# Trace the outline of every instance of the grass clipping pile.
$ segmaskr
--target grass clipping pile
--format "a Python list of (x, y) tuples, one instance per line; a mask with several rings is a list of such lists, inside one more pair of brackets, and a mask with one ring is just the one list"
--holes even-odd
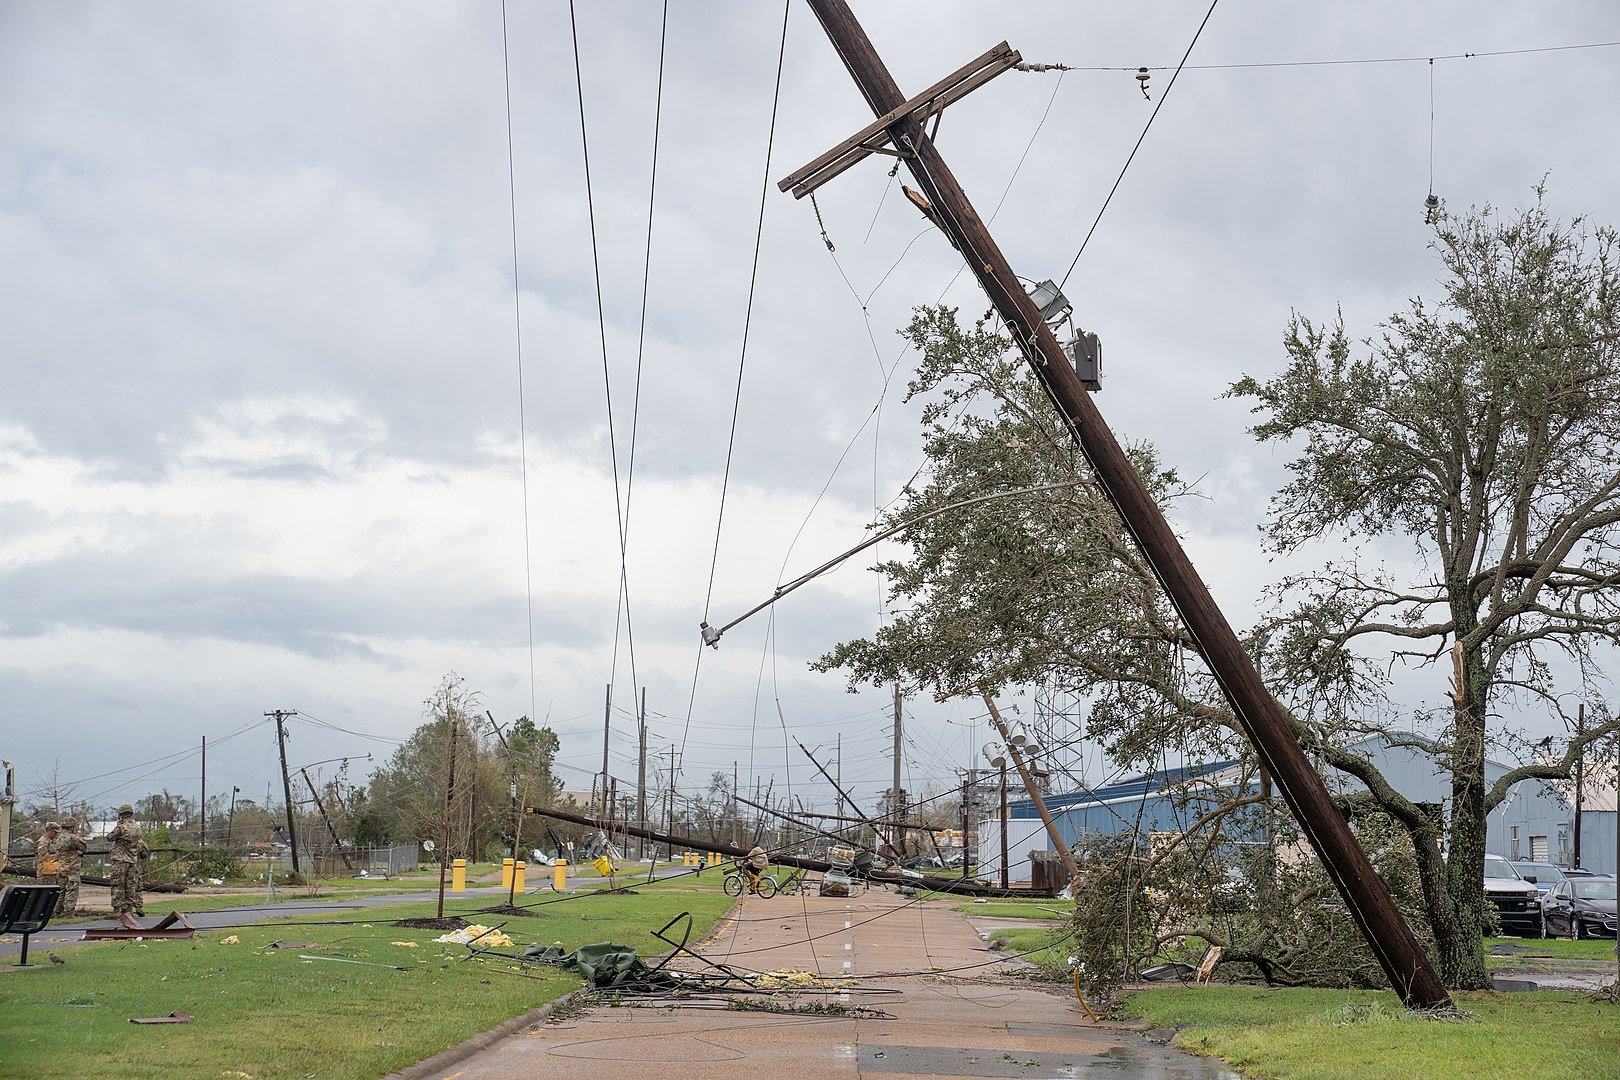
[[(1138, 982), (1144, 969), (1177, 961), (1196, 969), (1210, 946), (1222, 947), (1216, 978), (1229, 981), (1263, 981), (1266, 985), (1382, 989), (1389, 984), (1319, 862), (1309, 857), (1271, 857), (1271, 850), (1290, 851), (1286, 835), (1275, 846), (1234, 844), (1217, 830), (1154, 849), (1144, 837), (1101, 837), (1075, 851), (1083, 864), (1073, 921), (1075, 964), (1088, 997), (1108, 1004), (1125, 984)], [(1357, 822), (1358, 837), (1424, 949), (1433, 949), (1422, 907), (1417, 870), (1409, 849), (1384, 820)]]

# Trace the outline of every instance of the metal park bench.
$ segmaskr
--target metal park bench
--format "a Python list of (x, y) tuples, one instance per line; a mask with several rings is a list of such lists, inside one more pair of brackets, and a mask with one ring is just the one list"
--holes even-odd
[(11, 885), (0, 896), (0, 934), (21, 934), (22, 944), (19, 966), (28, 966), (29, 936), (45, 928), (51, 918), (60, 892), (59, 885)]

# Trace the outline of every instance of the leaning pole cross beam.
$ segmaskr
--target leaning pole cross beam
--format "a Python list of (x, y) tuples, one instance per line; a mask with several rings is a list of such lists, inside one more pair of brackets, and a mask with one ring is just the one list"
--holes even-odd
[(1239, 722), (1335, 884), (1393, 987), (1408, 1007), (1434, 1008), (1450, 1005), (1449, 996), (1297, 741), (1283, 712), (1265, 688), (1254, 665), (1186, 555), (1169, 524), (1129, 462), (1031, 298), (1027, 294), (922, 125), (947, 102), (1018, 60), (1017, 54), (994, 50), (916, 98), (907, 101), (844, 0), (807, 0), (883, 127), (880, 137), (864, 131), (778, 185), (800, 197), (868, 152), (894, 152), (904, 161), (930, 205), (927, 212), (955, 244), (1011, 332), (1095, 472), (1099, 484), (1138, 544), (1220, 685)]

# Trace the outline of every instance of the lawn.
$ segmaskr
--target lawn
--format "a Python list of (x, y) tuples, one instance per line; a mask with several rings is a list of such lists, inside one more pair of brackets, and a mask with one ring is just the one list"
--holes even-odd
[[(395, 928), (390, 920), (434, 914), (433, 903), (413, 903), (366, 910), (363, 920), (333, 927), (309, 916), (199, 934), (192, 940), (104, 943), (61, 950), (62, 965), (49, 964), (40, 949), (36, 969), (0, 973), (0, 1077), (59, 1078), (112, 1075), (212, 1078), (376, 1077), (417, 1061), (580, 986), (577, 975), (541, 968), (537, 980), (506, 973), (504, 962), (465, 961), (465, 948), (431, 942), (441, 932)], [(567, 948), (611, 939), (652, 955), (667, 948), (651, 935), (681, 910), (694, 916), (694, 936), (707, 932), (732, 904), (713, 882), (640, 887), (636, 894), (585, 894), (541, 908), (542, 918), (510, 918), (504, 930), (518, 942), (559, 942)], [(193, 1023), (158, 1026), (131, 1025), (129, 1018), (166, 1015), (175, 1009), (191, 1013)], [(447, 912), (469, 913), (490, 902), (485, 898), (447, 901)], [(310, 947), (268, 949), (276, 938), (308, 942)], [(474, 916), (489, 926), (505, 917)]]
[(1436, 1020), (1407, 1015), (1388, 992), (1279, 989), (1215, 986), (1201, 989), (1176, 987), (1133, 992), (1121, 999), (1124, 1012), (1145, 1019), (1149, 1026), (1180, 1029), (1174, 1044), (1197, 1054), (1219, 1056), (1249, 1075), (1284, 1080), (1473, 1080), (1480, 1077), (1592, 1078), (1616, 1076), (1620, 1053), (1620, 1004), (1590, 1001), (1584, 994), (1471, 992), (1455, 994), (1456, 1005), (1472, 1019)]
[(991, 932), (988, 940), (999, 945), (1004, 952), (1011, 954), (1023, 954), (1022, 959), (1043, 969), (1047, 974), (1067, 977), (1070, 968), (1068, 959), (1072, 952), (1071, 933), (1060, 928), (1031, 927), (1027, 928), (1003, 928)]
[(1072, 900), (1002, 900), (998, 899), (982, 903), (970, 903), (957, 906), (956, 910), (974, 918), (1058, 920), (1065, 920), (1072, 916), (1075, 904)]
[[(1616, 947), (1613, 940), (1585, 940), (1514, 938), (1485, 938), (1488, 966), (1500, 966), (1532, 962), (1538, 958), (1551, 958), (1563, 960), (1582, 960), (1616, 962)], [(1502, 956), (1492, 955), (1492, 948), (1508, 944), (1516, 947), (1511, 953)]]

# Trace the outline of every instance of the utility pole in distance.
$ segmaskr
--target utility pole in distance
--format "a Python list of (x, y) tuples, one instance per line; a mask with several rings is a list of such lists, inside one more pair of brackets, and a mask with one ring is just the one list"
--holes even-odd
[[(903, 701), (899, 684), (893, 686), (893, 781), (893, 805), (889, 808), (888, 815), (893, 820), (906, 821), (906, 806), (901, 787), (903, 718)], [(892, 846), (903, 861), (907, 856), (906, 833), (904, 829), (892, 830)]]
[(612, 701), (612, 684), (608, 683), (606, 689), (606, 697), (604, 711), (604, 726), (601, 781), (602, 812), (597, 816), (604, 821), (610, 818), (608, 798), (609, 760), (609, 747)]
[(447, 708), (449, 729), (448, 735), (447, 776), (445, 791), (439, 857), (439, 875), (437, 905), (437, 918), (443, 918), (446, 875), (449, 864), (449, 852), (451, 832), (451, 812), (455, 774), (456, 745), (458, 733), (458, 721), (454, 711)]
[[(639, 828), (645, 831), (647, 827), (646, 804), (647, 736), (646, 705), (646, 688), (642, 686), (640, 697), (639, 722), (639, 748), (636, 805), (636, 822)], [(637, 852), (639, 859), (646, 859), (646, 842), (644, 838), (638, 838)]]
[(1271, 774), (1386, 975), (1408, 1008), (1449, 1007), (1449, 996), (1294, 735), (1289, 720), (1267, 690), (1251, 660), (1081, 382), (1070, 361), (925, 130), (922, 121), (1022, 59), (1003, 45), (908, 102), (844, 0), (807, 0), (878, 119), (869, 128), (779, 183), (800, 197), (880, 148), (898, 154), (922, 189), (916, 201), (959, 249), (1089, 462), (1101, 488), (1129, 530), (1222, 689), (1239, 724)]
[(201, 797), (199, 819), (199, 848), (206, 847), (206, 735), (203, 735), (201, 745)]
[(300, 872), (300, 868), (291, 796), (291, 787), (286, 754), (284, 721), (287, 717), (299, 715), (296, 710), (278, 710), (264, 713), (264, 715), (274, 717), (276, 723), (281, 769), (283, 775), (286, 823), (293, 871), (296, 874)]

